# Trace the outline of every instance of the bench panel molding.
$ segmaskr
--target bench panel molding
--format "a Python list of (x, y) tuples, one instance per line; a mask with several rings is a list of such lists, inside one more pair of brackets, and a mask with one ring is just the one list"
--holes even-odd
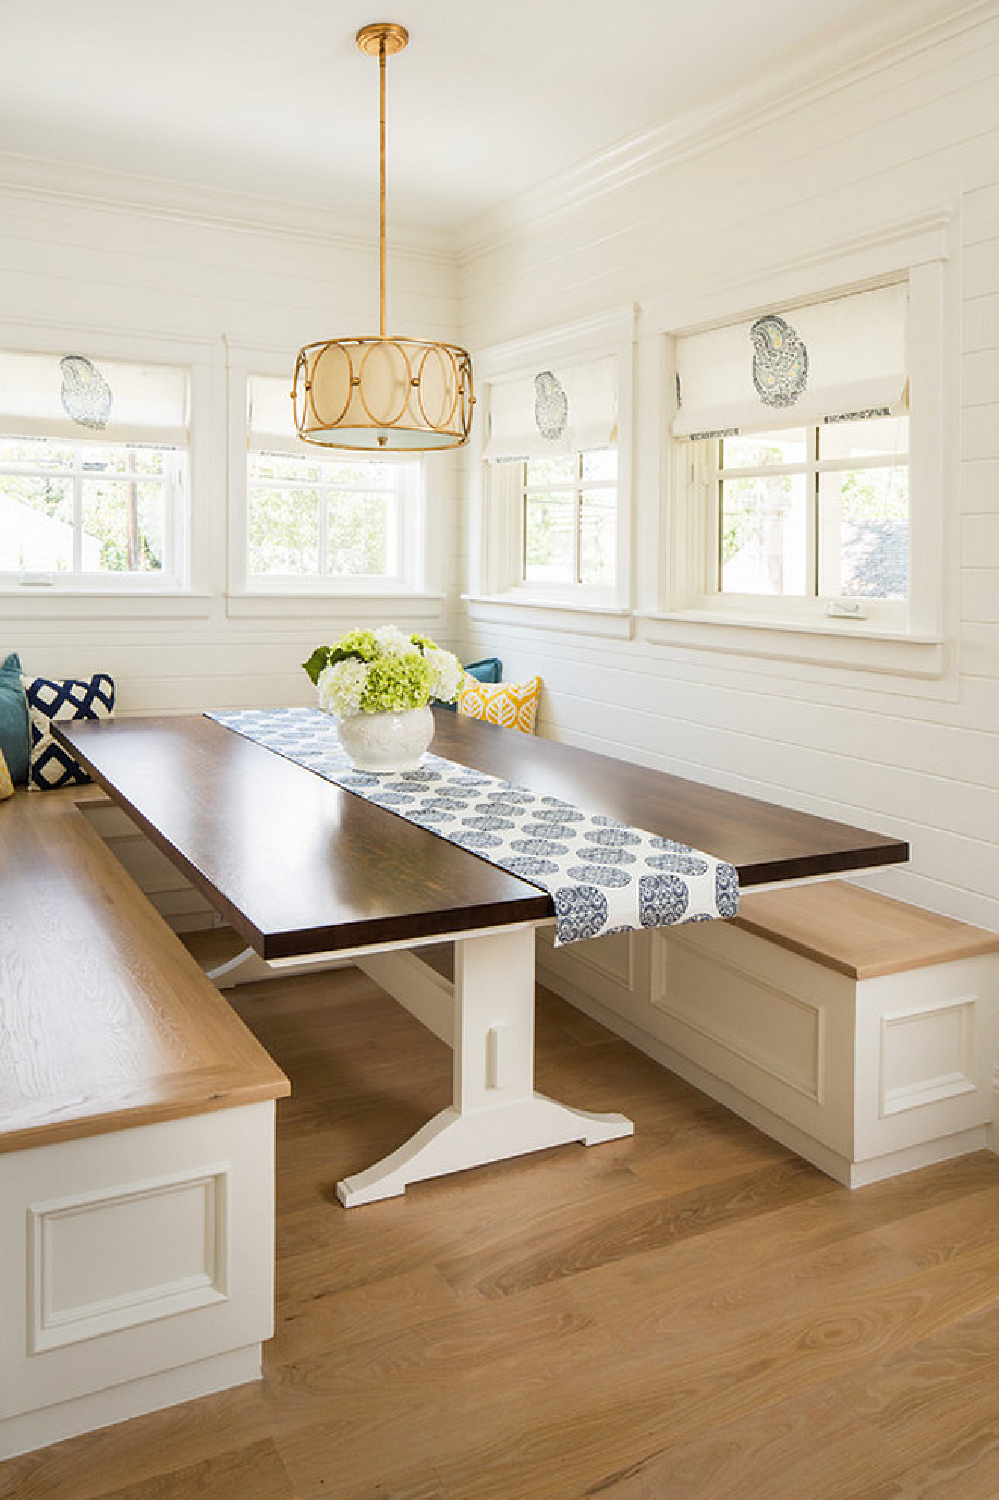
[[(696, 1036), (730, 1053), (735, 1069), (741, 1063), (820, 1106), (827, 1101), (826, 1033), (827, 1007), (803, 998), (792, 988), (747, 972), (733, 959), (707, 954), (678, 933), (655, 943), (651, 1002), (662, 1014)], [(699, 1050), (691, 1035), (692, 1056)]]
[(972, 995), (881, 1016), (879, 1113), (882, 1118), (974, 1091), (978, 1087), (976, 1057), (978, 996)]
[(29, 1354), (57, 1348), (227, 1300), (230, 1269), (228, 1207), (230, 1162), (195, 1173), (186, 1172), (34, 1205), (28, 1209), (29, 1257)]

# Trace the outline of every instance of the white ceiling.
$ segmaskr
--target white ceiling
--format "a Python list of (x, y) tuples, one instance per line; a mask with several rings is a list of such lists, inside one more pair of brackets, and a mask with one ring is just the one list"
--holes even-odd
[(7, 152), (343, 209), (348, 214), (377, 212), (377, 64), (359, 53), (352, 40), (359, 25), (386, 17), (410, 28), (410, 47), (389, 63), (389, 194), (394, 218), (445, 230), (607, 147), (766, 73), (777, 54), (806, 45), (837, 41), (863, 16), (896, 7), (885, 0), (540, 0), (392, 0), (382, 8), (366, 0), (171, 0), (45, 0), (5, 5), (0, 70), (0, 149)]

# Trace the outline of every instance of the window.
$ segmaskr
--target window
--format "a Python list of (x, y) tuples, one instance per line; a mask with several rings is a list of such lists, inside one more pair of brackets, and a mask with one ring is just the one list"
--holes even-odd
[(905, 601), (908, 596), (909, 522), (908, 469), (908, 417), (903, 416), (833, 423), (722, 438), (711, 444), (712, 487), (717, 497), (717, 586), (720, 593), (833, 599)]
[(676, 451), (683, 466), (688, 518), (684, 531), (693, 565), (687, 579), (687, 607), (779, 623), (870, 621), (891, 630), (905, 629), (912, 592), (912, 529), (910, 513), (907, 329), (908, 285), (896, 283), (685, 336), (676, 343)]
[(618, 358), (611, 356), (582, 363), (558, 364), (488, 385), (488, 439), (484, 450), (486, 495), (493, 538), (487, 569), (492, 592), (508, 594), (512, 602), (554, 602), (574, 607), (615, 604), (625, 573), (618, 446)]
[(522, 506), (523, 580), (528, 583), (546, 583), (608, 587), (614, 583), (617, 535), (617, 453), (615, 448), (590, 449), (557, 458), (537, 458), (521, 465)]
[(328, 456), (333, 450), (305, 446), (295, 437), (286, 380), (255, 376), (248, 381), (248, 432), (245, 569), (249, 589), (288, 590), (307, 584), (323, 589), (362, 581), (367, 584), (415, 583), (420, 552), (418, 530), (423, 475), (421, 460)]
[(175, 552), (172, 522), (184, 491), (185, 455), (173, 449), (125, 445), (102, 447), (41, 438), (0, 438), (0, 572), (69, 575), (164, 575)]
[(187, 436), (188, 376), (184, 369), (101, 362), (96, 366), (82, 356), (63, 357), (2, 353), (0, 357), (0, 573), (15, 581), (94, 587), (180, 585), (184, 572), (184, 543), (189, 475)]

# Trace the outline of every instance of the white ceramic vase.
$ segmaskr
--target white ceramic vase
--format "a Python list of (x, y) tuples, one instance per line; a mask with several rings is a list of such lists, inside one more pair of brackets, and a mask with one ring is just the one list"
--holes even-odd
[(399, 712), (359, 713), (339, 720), (338, 727), (340, 742), (356, 768), (373, 772), (402, 772), (416, 770), (433, 737), (435, 725), (432, 710), (427, 706)]

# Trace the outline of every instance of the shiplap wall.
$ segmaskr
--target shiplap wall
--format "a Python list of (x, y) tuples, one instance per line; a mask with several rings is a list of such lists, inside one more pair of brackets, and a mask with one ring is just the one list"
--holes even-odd
[[(607, 175), (607, 163), (502, 208), (466, 230), (462, 263), (463, 332), (472, 352), (634, 302), (641, 307), (666, 295), (681, 311), (684, 303), (823, 257), (852, 238), (946, 210), (953, 215), (961, 304), (960, 429), (946, 434), (955, 447), (946, 503), (948, 550), (941, 560), (949, 601), (948, 670), (935, 681), (781, 661), (765, 654), (733, 655), (643, 640), (640, 620), (630, 641), (611, 641), (471, 617), (463, 643), (470, 654), (500, 653), (509, 678), (539, 672), (545, 681), (539, 728), (544, 734), (911, 839), (912, 865), (877, 877), (880, 888), (964, 919), (999, 929), (999, 11), (993, 4), (964, 7), (878, 64), (763, 105), (757, 92), (749, 118), (720, 121), (715, 145), (705, 138), (661, 149), (658, 164)], [(659, 424), (638, 393), (635, 535), (656, 536)], [(639, 386), (656, 363), (650, 334), (635, 352)]]
[[(225, 361), (223, 338), (243, 365), (291, 373), (296, 347), (325, 335), (363, 333), (377, 328), (377, 225), (340, 224), (333, 215), (95, 173), (78, 173), (15, 158), (0, 158), (0, 346), (43, 347), (64, 338), (60, 352), (110, 353), (120, 338), (125, 357), (171, 357), (161, 351), (193, 340), (203, 356)], [(460, 562), (452, 519), (458, 502), (457, 465), (452, 455), (436, 460), (428, 500), (436, 515), (435, 566), (444, 603), (425, 602), (410, 614), (401, 604), (317, 603), (290, 613), (275, 605), (268, 615), (229, 617), (226, 602), (226, 416), (222, 378), (211, 426), (217, 481), (194, 495), (194, 507), (209, 516), (197, 543), (203, 598), (183, 606), (134, 607), (126, 614), (88, 602), (50, 604), (39, 590), (0, 595), (0, 655), (17, 648), (29, 673), (73, 676), (108, 670), (117, 680), (119, 710), (126, 713), (310, 701), (312, 689), (298, 665), (313, 646), (358, 623), (390, 619), (453, 643)], [(389, 284), (390, 316), (409, 332), (454, 338), (459, 320), (453, 252), (437, 235), (415, 232), (392, 239)]]

